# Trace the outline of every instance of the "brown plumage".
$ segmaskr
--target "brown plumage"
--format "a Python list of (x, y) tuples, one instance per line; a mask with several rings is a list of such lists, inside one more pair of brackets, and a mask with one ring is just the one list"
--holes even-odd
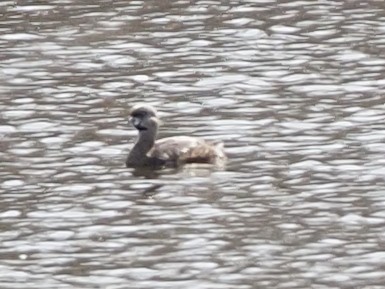
[(139, 132), (139, 137), (127, 158), (126, 163), (126, 167), (153, 167), (157, 168), (166, 166), (170, 167), (174, 167), (188, 163), (207, 163), (221, 165), (225, 164), (226, 158), (223, 148), (223, 143), (211, 143), (199, 138), (187, 136), (180, 136), (164, 138), (159, 140), (155, 140), (156, 138), (159, 122), (156, 111), (153, 107), (145, 105), (137, 105), (131, 110), (130, 117), (132, 123)]

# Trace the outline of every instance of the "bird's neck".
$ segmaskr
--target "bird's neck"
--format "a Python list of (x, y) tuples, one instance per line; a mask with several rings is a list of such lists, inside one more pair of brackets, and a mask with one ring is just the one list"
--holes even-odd
[(153, 148), (157, 134), (157, 128), (153, 128), (155, 129), (151, 129), (139, 131), (139, 136), (137, 140), (129, 154), (127, 158), (127, 166), (131, 166), (132, 165), (136, 166), (145, 165), (149, 158), (146, 154)]
[(156, 128), (155, 130), (145, 130), (139, 131), (139, 136), (134, 146), (133, 151), (134, 149), (141, 153), (146, 154), (154, 145), (157, 133), (157, 132)]

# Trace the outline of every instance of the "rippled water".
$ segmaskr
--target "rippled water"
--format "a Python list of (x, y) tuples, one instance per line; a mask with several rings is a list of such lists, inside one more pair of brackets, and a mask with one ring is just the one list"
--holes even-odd
[[(383, 1), (271, 1), (120, 1), (96, 0), (36, 1), (1, 1), (0, 6), (0, 227), (0, 288), (168, 288), (243, 289), (266, 288), (343, 288), (380, 289), (385, 285), (385, 181), (384, 157), (385, 17)], [(158, 107), (164, 123), (160, 137), (187, 134), (225, 141), (230, 161), (225, 171), (203, 166), (156, 172), (145, 172), (125, 168), (123, 161), (137, 133), (127, 125), (128, 108), (140, 101)]]

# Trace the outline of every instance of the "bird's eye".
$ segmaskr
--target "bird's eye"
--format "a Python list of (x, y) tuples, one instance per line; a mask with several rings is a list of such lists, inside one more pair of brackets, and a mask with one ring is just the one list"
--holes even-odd
[(145, 113), (143, 112), (134, 112), (132, 115), (132, 117), (136, 117), (141, 118), (145, 116)]

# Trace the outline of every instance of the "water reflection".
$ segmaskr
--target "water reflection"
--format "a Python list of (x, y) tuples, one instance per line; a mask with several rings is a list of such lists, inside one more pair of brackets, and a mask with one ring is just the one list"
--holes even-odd
[[(384, 199), (383, 98), (384, 77), (383, 10), (379, 1), (257, 1), (199, 2), (181, 1), (68, 1), (44, 3), (4, 1), (0, 3), (1, 22), (0, 49), (0, 145), (1, 287), (20, 288), (27, 284), (31, 288), (204, 288), (304, 288), (383, 288)], [(145, 102), (159, 108), (163, 122), (159, 137), (187, 134), (225, 142), (230, 161), (225, 170), (189, 166), (178, 170), (150, 171), (126, 169), (123, 163), (137, 133), (127, 125), (128, 110), (136, 102)]]

